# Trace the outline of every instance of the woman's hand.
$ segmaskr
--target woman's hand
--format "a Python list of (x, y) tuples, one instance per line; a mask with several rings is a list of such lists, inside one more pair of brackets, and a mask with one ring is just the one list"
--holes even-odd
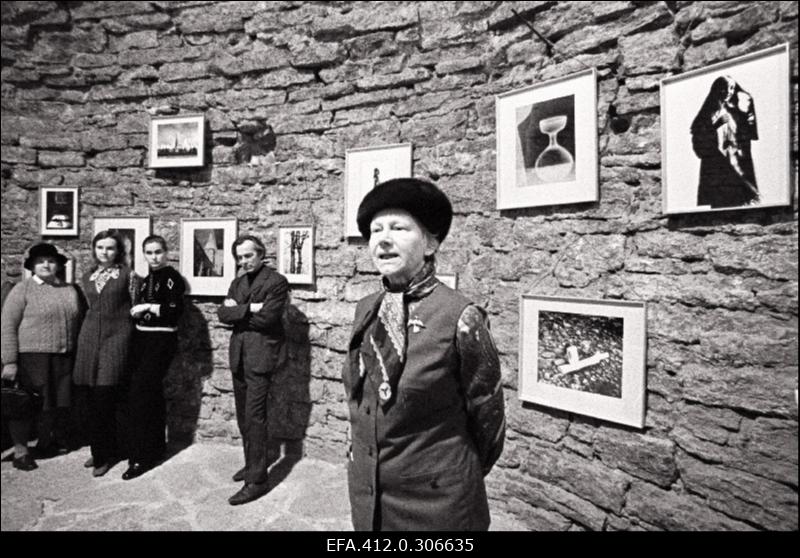
[(18, 368), (16, 363), (11, 363), (3, 365), (2, 372), (2, 379), (12, 381), (16, 378)]
[(133, 306), (130, 311), (130, 315), (133, 317), (138, 317), (150, 310), (151, 304), (143, 303)]
[(223, 306), (228, 307), (230, 307), (237, 306), (237, 302), (232, 298), (226, 298), (223, 302)]

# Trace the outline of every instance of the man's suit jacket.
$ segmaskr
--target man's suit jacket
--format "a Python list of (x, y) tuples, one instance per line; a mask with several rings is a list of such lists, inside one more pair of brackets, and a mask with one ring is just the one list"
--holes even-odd
[[(218, 309), (218, 316), (223, 323), (233, 325), (229, 354), (231, 370), (236, 373), (241, 363), (246, 371), (262, 374), (270, 373), (282, 364), (285, 357), (285, 336), (282, 319), (288, 300), (289, 287), (287, 279), (276, 271), (263, 265), (252, 278), (247, 274), (243, 274), (232, 281), (227, 295), (238, 303), (234, 306), (221, 305)], [(254, 313), (250, 311), (250, 303), (264, 303), (259, 311)]]

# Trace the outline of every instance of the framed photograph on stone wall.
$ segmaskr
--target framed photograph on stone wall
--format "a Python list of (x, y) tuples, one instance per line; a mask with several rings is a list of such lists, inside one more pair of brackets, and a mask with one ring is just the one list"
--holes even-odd
[(310, 225), (300, 225), (296, 226), (279, 226), (277, 263), (278, 271), (285, 276), (290, 284), (301, 285), (310, 285), (314, 283), (314, 227)]
[(357, 209), (366, 194), (379, 183), (395, 178), (410, 177), (412, 172), (412, 143), (403, 143), (350, 149), (346, 151), (345, 178), (345, 237), (356, 237), (360, 236), (356, 221)]
[(78, 236), (78, 225), (79, 215), (78, 208), (79, 188), (67, 186), (59, 187), (43, 187), (39, 187), (40, 227), (40, 235), (45, 236)]
[(646, 375), (646, 308), (643, 302), (596, 300), (522, 295), (520, 301), (519, 366), (519, 396), (521, 400), (639, 428), (644, 427)]
[(225, 296), (232, 281), (237, 275), (236, 263), (231, 248), (237, 236), (238, 222), (236, 218), (223, 219), (183, 218), (181, 224), (180, 268), (188, 287), (188, 294), (196, 295)]
[(789, 44), (784, 44), (661, 80), (660, 88), (662, 133), (663, 213), (670, 214), (719, 211), (791, 205), (791, 148), (790, 65)]
[(506, 209), (556, 205), (598, 201), (597, 100), (596, 69), (591, 69), (515, 90), (496, 96), (497, 209)]
[(458, 275), (455, 273), (446, 274), (440, 273), (436, 274), (437, 279), (447, 286), (456, 291), (458, 287)]
[[(56, 246), (57, 252), (65, 257), (66, 261), (64, 265), (55, 275), (65, 283), (70, 284), (75, 283), (75, 259), (73, 255), (60, 247)], [(23, 267), (23, 278), (26, 279), (31, 278), (34, 274), (29, 270)]]
[(144, 256), (142, 244), (143, 240), (151, 234), (151, 217), (140, 217), (122, 216), (120, 217), (95, 217), (93, 236), (104, 230), (112, 230), (122, 238), (126, 252), (125, 263), (134, 270), (141, 277), (145, 277), (149, 272), (149, 267)]
[(204, 166), (204, 145), (205, 121), (203, 113), (177, 116), (151, 116), (149, 138), (149, 167), (154, 168), (199, 167)]

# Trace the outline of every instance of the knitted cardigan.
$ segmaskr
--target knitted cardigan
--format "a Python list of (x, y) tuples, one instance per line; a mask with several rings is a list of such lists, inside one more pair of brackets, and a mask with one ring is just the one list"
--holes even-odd
[(1, 350), (3, 364), (17, 363), (18, 353), (68, 353), (75, 349), (81, 316), (81, 306), (78, 293), (73, 285), (52, 285), (30, 278), (17, 283), (8, 295), (2, 309)]

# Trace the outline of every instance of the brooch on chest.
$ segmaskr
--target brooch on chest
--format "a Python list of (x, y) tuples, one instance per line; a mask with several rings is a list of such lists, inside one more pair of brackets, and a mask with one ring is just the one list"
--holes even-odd
[(416, 316), (409, 320), (407, 325), (412, 328), (412, 333), (418, 333), (422, 330), (420, 329), (425, 327), (424, 323)]

